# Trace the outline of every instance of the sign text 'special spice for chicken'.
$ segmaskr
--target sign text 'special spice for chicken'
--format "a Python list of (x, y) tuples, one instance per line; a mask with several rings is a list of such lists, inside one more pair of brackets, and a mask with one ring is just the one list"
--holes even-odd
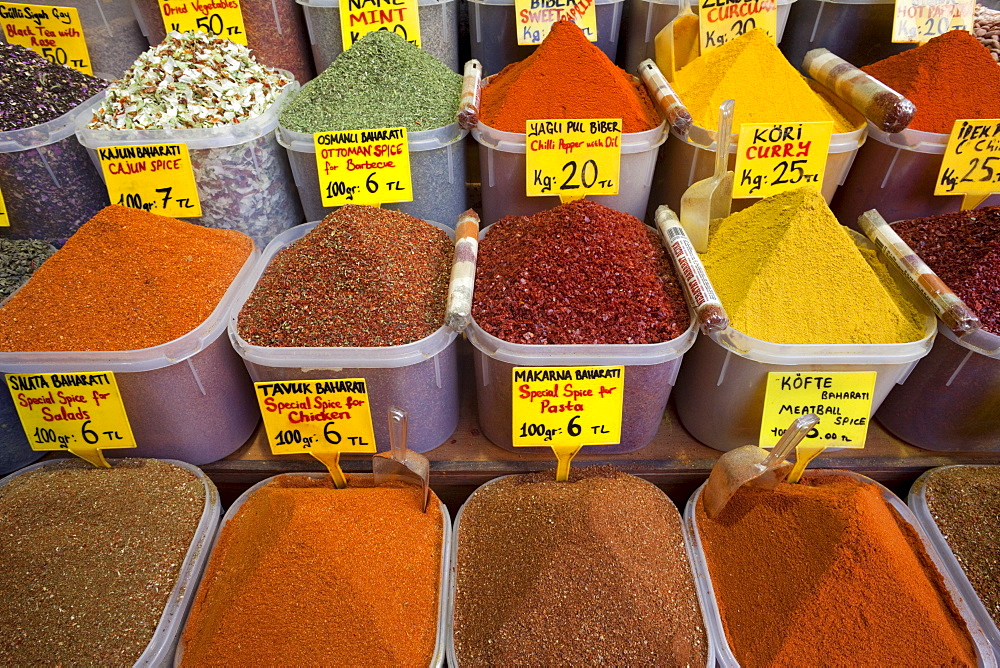
[(707, 637), (682, 536), (680, 516), (673, 504), (656, 486), (610, 467), (574, 468), (569, 482), (556, 482), (552, 472), (504, 477), (481, 488), (468, 500), (459, 520), (454, 621), (455, 650), (459, 666), (537, 665), (541, 666), (610, 665), (704, 666), (707, 659)]
[(0, 662), (4, 665), (79, 665), (132, 666), (151, 641), (205, 508), (205, 484), (191, 473), (175, 465), (154, 460), (125, 459), (104, 470), (78, 460), (68, 460), (21, 475), (0, 488), (0, 629)]

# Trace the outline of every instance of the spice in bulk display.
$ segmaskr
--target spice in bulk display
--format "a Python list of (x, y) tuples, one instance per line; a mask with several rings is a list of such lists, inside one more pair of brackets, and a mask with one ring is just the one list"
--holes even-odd
[(445, 227), (429, 223), (399, 212), (367, 206), (346, 205), (326, 217), (322, 222), (300, 226), (281, 235), (267, 248), (260, 266), (266, 266), (252, 290), (248, 286), (236, 300), (230, 322), (230, 336), (255, 381), (314, 379), (365, 378), (378, 450), (389, 450), (388, 424), (376, 418), (395, 405), (409, 413), (408, 447), (419, 453), (437, 447), (452, 435), (457, 425), (459, 405), (456, 332), (444, 326), (445, 307), (454, 248)]
[(601, 51), (588, 41), (581, 30), (570, 21), (558, 21), (538, 48), (528, 57), (484, 81), (478, 126), (471, 131), (479, 146), (484, 223), (492, 223), (507, 215), (530, 215), (558, 204), (558, 196), (526, 197), (525, 136), (527, 120), (572, 119), (623, 119), (620, 187), (618, 195), (594, 195), (591, 200), (640, 217), (645, 214), (649, 193), (649, 183), (659, 148), (666, 136), (664, 126), (646, 90), (636, 79), (613, 64)]
[(221, 512), (215, 487), (197, 468), (168, 462), (137, 459), (116, 460), (111, 468), (97, 468), (75, 459), (44, 462), (4, 479), (0, 489), (0, 586), (5, 593), (0, 609), (0, 660), (6, 665), (34, 665), (45, 664), (124, 666), (167, 663), (189, 600), (184, 591), (196, 585)]
[(203, 215), (190, 220), (211, 227), (236, 229), (251, 235), (262, 248), (274, 235), (304, 220), (286, 157), (274, 136), (281, 104), (298, 86), (288, 74), (259, 64), (245, 46), (199, 32), (171, 33), (164, 42), (142, 54), (124, 76), (109, 88), (105, 99), (92, 104), (93, 117), (81, 119), (76, 133), (97, 163), (97, 149), (108, 147), (183, 142), (189, 150)]
[(136, 455), (171, 457), (198, 464), (219, 460), (243, 444), (253, 431), (259, 418), (249, 378), (224, 334), (224, 317), (240, 283), (249, 272), (254, 256), (252, 239), (233, 230), (216, 230), (112, 204), (86, 223), (0, 309), (0, 373), (114, 372), (137, 445)]
[(1000, 61), (1000, 11), (976, 4), (973, 34), (981, 44), (989, 50), (994, 61)]
[(423, 219), (453, 225), (466, 206), (465, 149), (462, 141), (467, 133), (458, 126), (457, 118), (463, 78), (437, 59), (392, 32), (375, 31), (367, 34), (335, 59), (331, 65), (297, 94), (281, 111), (278, 139), (288, 149), (293, 172), (307, 220), (317, 220), (334, 210), (322, 204), (313, 133), (320, 132), (405, 127), (408, 133), (412, 186), (412, 201), (384, 204), (389, 208)]
[[(946, 145), (956, 119), (1000, 119), (1000, 70), (988, 50), (966, 31), (952, 30), (916, 48), (863, 68), (866, 72), (905, 96), (916, 105), (916, 114), (906, 130), (893, 134), (883, 133), (869, 123), (868, 133), (870, 139), (860, 151), (853, 167), (832, 203), (833, 210), (842, 223), (854, 227), (859, 216), (868, 209), (877, 208), (887, 222), (954, 212), (960, 208), (961, 196), (935, 196), (934, 191)], [(1000, 199), (993, 196), (986, 200), (985, 205), (1000, 205)]]
[(448, 665), (463, 667), (505, 665), (629, 665), (696, 666), (715, 665), (684, 544), (679, 513), (669, 499), (652, 484), (607, 466), (572, 470), (569, 482), (556, 482), (552, 472), (508, 476), (480, 486), (463, 507), (456, 521), (453, 641)]
[(31, 238), (62, 242), (109, 201), (99, 174), (74, 136), (76, 117), (86, 112), (86, 101), (102, 93), (108, 82), (51, 62), (23, 47), (0, 43), (0, 191), (7, 210), (9, 226), (0, 228), (0, 237)]
[(350, 476), (348, 488), (336, 489), (329, 478), (319, 479), (306, 475), (287, 475), (267, 480), (247, 491), (227, 514), (185, 627), (176, 658), (177, 665), (305, 665), (427, 666), (442, 665), (443, 651), (438, 620), (444, 607), (441, 595), (447, 591), (446, 545), (450, 535), (450, 517), (432, 492), (426, 513), (422, 511), (413, 487), (375, 487), (361, 476)]
[(558, 366), (625, 365), (621, 443), (588, 446), (586, 453), (618, 453), (634, 451), (650, 443), (658, 428), (682, 357), (694, 340), (695, 330), (679, 283), (656, 233), (633, 217), (585, 199), (527, 217), (505, 217), (481, 234), (471, 325), (465, 330), (474, 347), (479, 422), (486, 438), (506, 449), (512, 448), (512, 368), (523, 366)]

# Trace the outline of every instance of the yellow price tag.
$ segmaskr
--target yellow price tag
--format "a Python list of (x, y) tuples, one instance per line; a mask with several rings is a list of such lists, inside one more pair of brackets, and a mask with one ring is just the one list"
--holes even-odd
[(357, 41), (369, 33), (378, 30), (387, 30), (396, 33), (416, 46), (421, 47), (420, 27), (417, 0), (346, 0), (346, 6), (342, 0), (340, 4), (340, 20), (343, 51), (347, 50)]
[(759, 441), (759, 446), (763, 448), (773, 447), (792, 421), (798, 416), (813, 413), (820, 418), (819, 424), (808, 435), (802, 445), (832, 448), (850, 448), (859, 449), (864, 447), (870, 418), (877, 372), (817, 372), (769, 372), (768, 376)]
[(962, 209), (973, 208), (992, 194), (1000, 192), (1000, 119), (968, 119), (956, 120), (944, 153), (933, 195), (966, 195)]
[(580, 119), (576, 120), (529, 120), (526, 124), (526, 192), (527, 196), (559, 195), (567, 199), (581, 198), (589, 194), (594, 195), (617, 194), (619, 190), (622, 119)]
[(407, 129), (393, 128), (314, 133), (314, 141), (320, 192), (323, 206), (339, 206), (350, 203), (375, 205), (413, 201)]
[(197, 217), (203, 215), (187, 145), (182, 143), (135, 145), (97, 148), (97, 150), (110, 201), (115, 204), (148, 211), (160, 215), (175, 217)]
[(552, 24), (559, 20), (571, 20), (579, 27), (590, 42), (596, 42), (598, 38), (595, 0), (515, 0), (516, 29), (518, 45), (535, 45), (541, 43), (550, 32)]
[(777, 36), (777, 0), (699, 0), (699, 21), (700, 51), (703, 56), (707, 51), (717, 48), (755, 28), (763, 29), (775, 41)]
[(0, 24), (3, 30), (3, 38), (9, 43), (25, 47), (55, 63), (67, 66), (93, 76), (93, 70), (82, 25), (76, 8), (0, 2)]
[(741, 124), (734, 173), (733, 198), (766, 197), (806, 185), (812, 186), (818, 190), (822, 188), (833, 128), (833, 121), (778, 124)]
[(3, 197), (2, 191), (0, 191), (0, 227), (6, 227), (10, 226), (10, 220)]
[(933, 0), (895, 0), (892, 34), (892, 42), (904, 43), (925, 42), (948, 31), (957, 29), (972, 32), (974, 25), (975, 0), (948, 0), (944, 2), (937, 2)]
[(37, 451), (67, 450), (98, 466), (108, 466), (100, 452), (102, 448), (135, 448), (136, 444), (114, 374), (110, 372), (79, 373), (7, 374), (6, 381), (31, 448)]
[(196, 31), (205, 32), (247, 46), (247, 35), (242, 13), (240, 0), (159, 0), (158, 4), (165, 31), (169, 33), (173, 31), (181, 32)]

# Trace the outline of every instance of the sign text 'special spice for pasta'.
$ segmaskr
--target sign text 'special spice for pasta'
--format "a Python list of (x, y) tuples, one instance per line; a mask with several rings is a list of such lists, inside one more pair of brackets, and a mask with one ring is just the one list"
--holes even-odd
[(0, 351), (98, 351), (135, 350), (165, 343), (190, 332), (212, 313), (253, 250), (252, 240), (244, 234), (230, 230), (215, 230), (138, 210), (112, 205), (102, 210), (75, 233), (0, 310)]
[(457, 660), (462, 667), (513, 665), (561, 666), (610, 665), (704, 666), (707, 659), (707, 637), (682, 536), (680, 516), (671, 501), (652, 484), (609, 467), (573, 468), (569, 482), (556, 482), (552, 472), (511, 476), (494, 481), (476, 491), (463, 509), (458, 526), (454, 635)]
[(46, 242), (35, 240), (16, 240), (0, 239), (0, 304), (31, 276), (42, 264), (49, 257), (55, 252), (55, 248)]
[(442, 230), (403, 213), (367, 206), (347, 205), (330, 214), (308, 234), (276, 255), (239, 313), (238, 330), (241, 336), (252, 345), (276, 347), (358, 347), (403, 345), (427, 337), (442, 326), (453, 254), (453, 243)]
[(933, 472), (927, 479), (925, 492), (928, 509), (970, 582), (995, 623), (1000, 627), (1000, 466), (959, 466), (946, 468)]
[(854, 665), (973, 666), (977, 664), (973, 641), (939, 574), (913, 528), (883, 499), (881, 487), (843, 474), (819, 475), (806, 473), (800, 484), (781, 484), (773, 491), (742, 487), (715, 521), (707, 519), (702, 498), (698, 502), (697, 525), (728, 642), (740, 665), (749, 668), (768, 666), (850, 666)]
[(108, 469), (96, 468), (80, 460), (67, 460), (20, 476), (0, 488), (0, 616), (0, 663), (7, 665), (79, 665), (132, 666), (151, 641), (206, 505), (204, 483), (183, 468), (155, 460), (125, 459)]
[(433, 493), (426, 513), (421, 512), (414, 487), (375, 487), (352, 476), (346, 489), (335, 489), (330, 479), (283, 475), (253, 493), (223, 527), (184, 629), (182, 666), (273, 665), (428, 666), (434, 653), (440, 592), (443, 530), (439, 502)]

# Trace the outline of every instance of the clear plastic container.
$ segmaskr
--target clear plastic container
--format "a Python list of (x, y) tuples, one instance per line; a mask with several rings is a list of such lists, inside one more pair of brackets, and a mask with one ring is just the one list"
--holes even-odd
[[(465, 138), (469, 131), (460, 129), (457, 123), (435, 129), (408, 133), (412, 184), (413, 201), (383, 204), (383, 208), (397, 210), (421, 219), (443, 221), (451, 227), (456, 225), (458, 216), (467, 209)], [(313, 134), (292, 131), (279, 125), (277, 136), (279, 142), (287, 151), (298, 192), (307, 220), (319, 220), (339, 207), (323, 207), (321, 198)]]
[[(302, 12), (295, 0), (240, 0), (240, 6), (246, 31), (247, 45), (261, 64), (293, 72), (297, 81), (304, 83), (312, 79), (315, 74), (307, 40), (306, 22)], [(131, 0), (132, 9), (144, 36), (144, 42), (149, 46), (158, 46), (164, 39), (166, 34), (158, 0)]]
[(23, 239), (40, 239), (62, 243), (72, 235), (76, 229), (109, 203), (100, 174), (74, 136), (77, 121), (81, 117), (89, 117), (91, 107), (104, 96), (103, 91), (56, 119), (29, 128), (0, 132), (0, 187), (8, 213), (10, 227), (0, 227), (0, 236)]
[(907, 502), (917, 522), (940, 557), (943, 567), (954, 583), (959, 597), (963, 599), (978, 623), (994, 650), (994, 654), (1000, 653), (1000, 630), (987, 610), (966, 575), (959, 561), (951, 549), (946, 536), (942, 534), (927, 504), (926, 487), (930, 479), (938, 472), (953, 468), (966, 467), (962, 465), (953, 465), (931, 469), (922, 474), (914, 483), (910, 490)]
[[(518, 46), (518, 29), (514, 0), (469, 0), (469, 25), (471, 44), (471, 56), (482, 64), (484, 75), (495, 75), (508, 65), (522, 60), (530, 55), (537, 46)], [(596, 45), (613, 63), (616, 59), (623, 8), (625, 0), (595, 0), (597, 39)]]
[[(408, 412), (407, 447), (417, 452), (425, 452), (439, 446), (452, 436), (457, 426), (459, 415), (459, 386), (456, 341), (458, 334), (444, 325), (432, 334), (413, 343), (395, 346), (354, 348), (320, 347), (268, 347), (252, 345), (239, 335), (238, 316), (261, 276), (276, 254), (311, 231), (318, 223), (300, 225), (276, 237), (268, 246), (233, 302), (229, 314), (229, 335), (232, 345), (243, 359), (254, 382), (323, 379), (366, 378), (377, 449), (383, 452), (390, 450), (388, 423), (382, 418), (393, 405)], [(445, 231), (453, 240), (455, 231), (439, 223), (427, 222)]]
[[(640, 62), (646, 59), (655, 59), (654, 39), (660, 30), (676, 17), (680, 0), (627, 0), (625, 11), (625, 23), (622, 28), (620, 42), (623, 46), (619, 50), (619, 65), (630, 73), (636, 73)], [(782, 41), (790, 8), (797, 0), (777, 0), (777, 32), (776, 39), (778, 43)], [(692, 0), (692, 9), (697, 16), (699, 9), (699, 3)]]
[(137, 445), (134, 449), (107, 451), (122, 456), (178, 459), (197, 465), (213, 462), (231, 454), (248, 440), (257, 426), (259, 415), (254, 391), (243, 365), (225, 336), (227, 315), (240, 290), (251, 280), (258, 253), (253, 252), (210, 316), (198, 326), (183, 336), (161, 345), (132, 351), (43, 351), (0, 352), (0, 373), (82, 373), (109, 371), (114, 373)]
[[(848, 476), (866, 484), (876, 485), (880, 488), (883, 498), (917, 534), (940, 576), (962, 618), (974, 643), (980, 668), (995, 668), (997, 664), (992, 651), (980, 625), (970, 609), (968, 601), (951, 576), (945, 563), (912, 511), (895, 495), (877, 482), (854, 472), (842, 470), (810, 470), (810, 474), (820, 476), (839, 475)], [(699, 600), (708, 620), (708, 630), (715, 643), (718, 665), (722, 668), (738, 668), (739, 664), (732, 651), (725, 633), (699, 531), (696, 512), (697, 502), (704, 488), (704, 484), (696, 490), (687, 503), (684, 514), (685, 537), (692, 560)]]
[[(498, 131), (480, 122), (472, 131), (472, 135), (479, 145), (480, 170), (482, 181), (482, 218), (484, 224), (491, 224), (506, 216), (528, 216), (559, 205), (559, 196), (526, 196), (526, 134)], [(619, 195), (588, 195), (588, 199), (617, 210), (631, 214), (641, 220), (645, 217), (657, 155), (668, 134), (663, 123), (657, 128), (643, 132), (622, 134)]]
[[(418, 0), (418, 16), (420, 24), (421, 48), (455, 71), (459, 71), (458, 24), (458, 9), (456, 0)], [(321, 74), (343, 50), (343, 43), (338, 0), (296, 0), (303, 8), (308, 28), (316, 71)]]
[[(869, 139), (858, 153), (855, 166), (832, 201), (831, 208), (842, 224), (857, 230), (857, 218), (866, 211), (875, 207), (886, 220), (896, 221), (956, 212), (961, 208), (962, 196), (934, 196), (934, 190), (949, 135), (907, 129), (899, 133), (886, 134), (869, 122), (868, 133)], [(994, 194), (979, 206), (1000, 206), (1000, 196)]]
[[(453, 590), (452, 580), (453, 576), (452, 560), (452, 523), (449, 511), (443, 502), (439, 501), (442, 516), (443, 534), (438, 611), (437, 635), (434, 653), (429, 668), (442, 668), (445, 664), (446, 649), (450, 636), (451, 607), (448, 594)], [(224, 527), (234, 516), (251, 495), (280, 476), (273, 476), (258, 483), (246, 490), (229, 508), (222, 520), (207, 553), (213, 552)], [(176, 651), (173, 656), (173, 666), (180, 666), (184, 650), (184, 643), (180, 642), (176, 647)], [(321, 478), (327, 475), (323, 473), (289, 473), (288, 476), (306, 476), (314, 478)], [(197, 588), (191, 588), (188, 603), (193, 599)], [(350, 474), (351, 477), (369, 477), (371, 474)], [(309, 623), (309, 619), (302, 618), (302, 623)], [(332, 633), (336, 633), (337, 629), (329, 629)], [(181, 633), (177, 632), (178, 640)]]
[[(768, 372), (855, 371), (877, 371), (871, 410), (872, 416), (893, 387), (905, 380), (918, 361), (930, 351), (936, 332), (936, 320), (930, 309), (893, 267), (888, 267), (900, 293), (924, 315), (924, 336), (919, 341), (885, 344), (779, 344), (756, 339), (730, 327), (720, 332), (699, 336), (689, 352), (677, 380), (676, 406), (681, 423), (692, 436), (705, 445), (723, 451), (758, 443)], [(875, 248), (867, 239), (855, 234), (855, 242), (862, 248)]]
[[(161, 460), (193, 473), (203, 484), (205, 489), (205, 507), (190, 546), (180, 567), (177, 579), (149, 644), (134, 665), (138, 667), (169, 665), (179, 638), (183, 623), (203, 573), (210, 551), (209, 547), (215, 539), (222, 507), (215, 485), (201, 470), (184, 462), (168, 459)], [(0, 479), (0, 488), (19, 476), (55, 464), (61, 460), (49, 460), (26, 468)], [(115, 460), (110, 458), (109, 463), (114, 464)]]
[[(650, 200), (649, 218), (651, 221), (657, 205), (666, 204), (676, 211), (680, 211), (680, 201), (686, 189), (695, 182), (711, 177), (714, 172), (716, 131), (692, 125), (687, 136), (682, 138), (671, 131), (668, 141), (662, 152), (662, 159), (657, 163)], [(865, 143), (867, 130), (862, 116), (818, 83), (809, 80), (810, 86), (837, 107), (848, 119), (856, 121), (859, 127), (855, 131), (832, 134), (823, 184), (822, 193), (828, 203), (834, 198), (834, 194), (848, 176), (859, 150)], [(738, 143), (739, 127), (731, 137), (728, 169), (734, 170)], [(732, 200), (732, 212), (740, 211), (756, 202), (761, 198), (741, 198)]]
[(288, 96), (299, 88), (298, 82), (292, 81), (264, 113), (241, 123), (203, 129), (117, 130), (95, 130), (87, 128), (94, 112), (102, 103), (104, 96), (86, 105), (87, 109), (77, 118), (76, 133), (80, 143), (88, 149), (99, 174), (100, 168), (97, 149), (101, 147), (182, 142), (188, 145), (203, 214), (186, 220), (209, 227), (236, 229), (252, 237), (260, 249), (277, 234), (303, 221), (303, 215), (285, 152), (274, 136), (280, 110)]
[(34, 462), (44, 456), (45, 452), (32, 450), (20, 422), (18, 414), (9, 390), (5, 387), (0, 387), (0, 476), (17, 470)]

